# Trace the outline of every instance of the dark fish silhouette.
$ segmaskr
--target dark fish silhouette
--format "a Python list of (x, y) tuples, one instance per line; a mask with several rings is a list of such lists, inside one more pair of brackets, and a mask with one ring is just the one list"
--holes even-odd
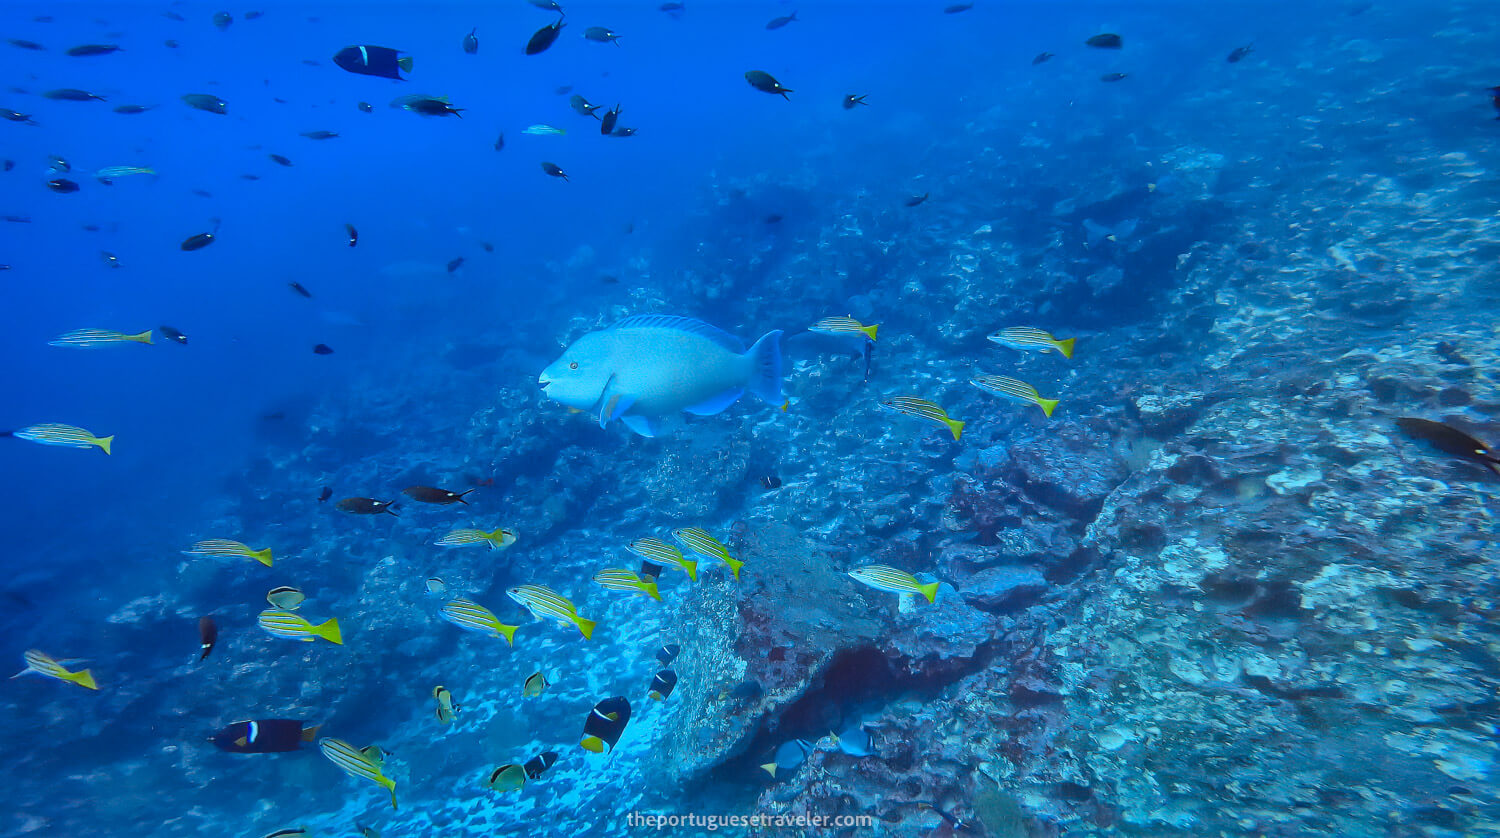
[(614, 130), (621, 110), (618, 103), (613, 109), (607, 112), (601, 121), (601, 134), (608, 135)]
[(1493, 473), (1500, 474), (1500, 459), (1495, 456), (1487, 445), (1471, 436), (1447, 424), (1419, 418), (1404, 417), (1396, 419), (1396, 424), (1401, 431), (1411, 438), (1427, 442), (1441, 452), (1488, 467)]
[(944, 8), (943, 12), (947, 14), (954, 14), (963, 12), (973, 8), (974, 4), (972, 3), (959, 3), (950, 5)]
[(213, 94), (186, 94), (181, 97), (186, 104), (193, 108), (217, 114), (227, 114), (227, 103)]
[(1045, 62), (1054, 57), (1053, 53), (1044, 51), (1036, 55), (1032, 60), (1032, 65), (1037, 65)]
[(212, 22), (219, 29), (223, 30), (232, 24), (234, 18), (227, 12), (222, 11), (215, 13), (212, 17)]
[(87, 101), (94, 100), (106, 102), (106, 98), (81, 89), (63, 88), (50, 90), (40, 94), (45, 98), (66, 101)]
[(500, 132), (497, 136), (497, 138), (494, 144), (494, 150), (499, 151), (503, 150), (505, 144), (505, 140), (503, 132)]
[(745, 77), (748, 83), (754, 88), (768, 93), (781, 95), (785, 98), (790, 98), (785, 95), (794, 91), (784, 87), (771, 75), (762, 71), (753, 70), (745, 73)]
[(358, 230), (351, 224), (346, 223), (345, 226), (348, 238), (348, 246), (352, 248), (356, 246), (358, 242)]
[(201, 652), (199, 662), (203, 661), (212, 652), (218, 637), (218, 629), (214, 620), (209, 616), (202, 616), (199, 621), (200, 643)]
[(1500, 120), (1500, 86), (1499, 86), (1488, 89), (1492, 96), (1492, 103), (1497, 112), (1496, 120)]
[(392, 106), (425, 116), (443, 116), (452, 115), (461, 118), (462, 109), (453, 107), (445, 97), (434, 97), (417, 95), (401, 97), (392, 102)]
[(294, 165), (287, 157), (273, 153), (268, 155), (271, 160), (285, 167), (290, 167)]
[(665, 644), (655, 655), (656, 660), (664, 667), (670, 666), (672, 663), (681, 652), (681, 648), (679, 644)]
[(1253, 51), (1253, 45), (1244, 45), (1236, 48), (1230, 52), (1226, 58), (1227, 63), (1237, 63)]
[(542, 169), (548, 176), (558, 177), (568, 181), (568, 177), (564, 170), (555, 164), (544, 161), (540, 164)]
[(523, 769), (528, 779), (533, 780), (537, 779), (556, 762), (558, 755), (556, 751), (548, 751), (537, 756), (528, 761), (523, 765)]
[(209, 740), (222, 750), (234, 753), (272, 753), (297, 751), (302, 744), (316, 741), (320, 725), (304, 729), (302, 720), (262, 719), (258, 720), (235, 722), (215, 733)]
[(794, 21), (798, 21), (795, 10), (792, 14), (775, 18), (767, 22), (765, 26), (766, 30), (773, 30), (781, 28)]
[(36, 42), (23, 39), (13, 39), (8, 39), (8, 43), (20, 48), (37, 51), (45, 50), (44, 46)]
[(0, 117), (10, 121), (33, 125), (38, 124), (31, 119), (31, 115), (5, 109), (0, 109)]
[(923, 193), (924, 194), (908, 197), (904, 202), (905, 207), (915, 207), (925, 202), (931, 193)]
[(64, 54), (75, 57), (104, 55), (120, 50), (120, 46), (109, 44), (87, 44), (68, 49)]
[(404, 494), (419, 502), (444, 505), (455, 503), (467, 504), (463, 497), (475, 490), (471, 489), (460, 493), (433, 487), (422, 486), (413, 486), (402, 490)]
[(580, 745), (586, 749), (595, 753), (604, 753), (606, 743), (611, 750), (620, 738), (630, 718), (631, 710), (628, 700), (623, 697), (614, 697), (600, 701), (590, 712), (586, 720)]
[(184, 251), (194, 251), (205, 247), (213, 243), (217, 239), (213, 232), (196, 234), (187, 238), (180, 244), (180, 249)]
[(1094, 48), (1117, 49), (1121, 48), (1123, 44), (1121, 36), (1113, 33), (1102, 33), (1090, 37), (1085, 41), (1086, 45)]
[(351, 73), (402, 80), (401, 71), (411, 72), (413, 64), (412, 56), (399, 56), (400, 51), (390, 48), (371, 45), (354, 45), (345, 47), (332, 56), (336, 65)]
[(463, 37), (462, 44), (463, 51), (467, 54), (476, 54), (479, 47), (479, 43), (477, 37), (477, 27)]
[(158, 331), (160, 331), (164, 337), (176, 343), (185, 345), (189, 343), (188, 338), (182, 331), (170, 326), (163, 325), (158, 327)]
[(331, 498), (333, 491), (330, 487), (324, 486), (321, 491), (318, 498), (319, 503), (325, 502)]
[(595, 112), (602, 106), (590, 104), (582, 95), (575, 94), (570, 97), (569, 104), (571, 108), (581, 115), (590, 116), (594, 116), (597, 120), (599, 117)]
[(306, 298), (311, 298), (312, 296), (310, 292), (302, 285), (299, 282), (293, 281), (288, 283), (288, 287), (296, 293)]
[(654, 677), (649, 688), (648, 697), (654, 700), (664, 700), (670, 696), (676, 685), (678, 679), (676, 673), (668, 668), (658, 672)]
[(461, 267), (465, 260), (465, 257), (458, 257), (448, 262), (446, 268), (448, 273), (452, 274)]
[(350, 497), (337, 502), (336, 509), (351, 514), (365, 515), (386, 514), (397, 515), (393, 510), (394, 506), (393, 502), (384, 502), (364, 497)]
[(1128, 73), (1118, 72), (1102, 74), (1099, 79), (1104, 82), (1118, 82), (1128, 77)]
[(852, 109), (859, 105), (867, 105), (866, 99), (866, 95), (847, 94), (842, 102), (843, 109)]
[(315, 140), (324, 140), (332, 138), (336, 138), (340, 136), (337, 132), (325, 130), (317, 130), (315, 131), (301, 132), (300, 136)]
[(312, 350), (314, 354), (323, 355), (329, 355), (334, 353), (333, 349), (327, 345), (321, 343), (314, 346)]
[(124, 114), (139, 114), (150, 110), (155, 106), (146, 106), (130, 104), (116, 106), (113, 110), (115, 113)]
[(619, 35), (606, 27), (596, 26), (586, 28), (583, 37), (588, 40), (603, 43), (613, 42), (618, 46)]
[(373, 113), (373, 106), (371, 103), (360, 101), (362, 102), (357, 103), (357, 107), (361, 112), (368, 113)]
[(525, 48), (525, 55), (536, 55), (548, 49), (557, 39), (560, 33), (560, 29), (565, 25), (561, 19), (535, 32), (528, 42)]
[(781, 479), (774, 475), (766, 475), (761, 478), (760, 483), (767, 491), (779, 488), (782, 484)]

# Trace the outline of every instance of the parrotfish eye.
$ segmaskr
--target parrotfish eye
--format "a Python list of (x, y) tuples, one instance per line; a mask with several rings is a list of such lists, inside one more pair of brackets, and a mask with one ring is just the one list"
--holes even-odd
[(579, 368), (578, 362), (574, 361), (575, 362), (570, 362), (569, 367), (570, 370), (575, 370)]

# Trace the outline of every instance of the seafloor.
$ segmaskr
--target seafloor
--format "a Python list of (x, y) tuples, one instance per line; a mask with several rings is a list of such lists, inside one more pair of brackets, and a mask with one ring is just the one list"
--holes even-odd
[[(343, 620), (347, 645), (293, 644), (250, 630), (226, 632), (216, 668), (180, 689), (192, 666), (176, 650), (142, 651), (143, 639), (196, 618), (201, 601), (254, 602), (281, 574), (182, 560), (179, 585), (116, 608), (98, 645), (118, 661), (159, 654), (171, 678), (114, 684), (83, 713), (66, 700), (6, 712), (36, 725), (6, 738), (47, 745), (9, 749), (0, 833), (87, 836), (157, 811), (152, 837), (259, 834), (299, 823), (336, 836), (362, 821), (387, 835), (628, 835), (624, 813), (873, 814), (876, 827), (806, 834), (946, 835), (952, 828), (918, 801), (932, 802), (992, 836), (1090, 835), (1467, 836), (1500, 834), (1494, 512), (1500, 477), (1399, 437), (1394, 417), (1445, 418), (1491, 440), (1500, 439), (1495, 303), (1500, 302), (1499, 133), (1457, 67), (1410, 68), (1399, 45), (1333, 41), (1315, 45), (1318, 64), (1209, 68), (1226, 82), (1200, 102), (1195, 124), (1146, 120), (1128, 137), (1077, 126), (1064, 141), (1027, 123), (1024, 90), (932, 146), (927, 204), (821, 189), (815, 149), (797, 171), (716, 186), (690, 218), (707, 232), (758, 195), (805, 196), (817, 216), (775, 237), (719, 232), (696, 251), (697, 265), (668, 282), (641, 256), (634, 289), (567, 322), (519, 324), (371, 373), (365, 387), (330, 395), (303, 418), (310, 433), (255, 462), (201, 536), (248, 532), (295, 550), (307, 612)], [(745, 402), (655, 441), (597, 427), (540, 398), (534, 380), (557, 346), (630, 313), (697, 313), (748, 339), (796, 312), (851, 315), (882, 324), (869, 383), (858, 359), (827, 357), (790, 366), (787, 413)], [(342, 739), (387, 747), (402, 807), (313, 754), (234, 758), (197, 743), (219, 724), (248, 716), (311, 718)], [(359, 520), (328, 514), (311, 487), (492, 480), (462, 523), (516, 528), (521, 541), (507, 551), (437, 550), (430, 543), (456, 520), (446, 508)], [(715, 567), (697, 585), (669, 570), (662, 603), (589, 589), (597, 568), (632, 566), (626, 542), (689, 524), (720, 534), (747, 563), (739, 585)], [(428, 575), (514, 619), (504, 588), (534, 581), (571, 593), (600, 628), (592, 643), (557, 625), (527, 622), (513, 647), (443, 624), (422, 582)], [(803, 766), (772, 780), (757, 766), (789, 738), (819, 739), (861, 717), (873, 726), (876, 755), (854, 758), (822, 740)], [(874, 561), (932, 574), (947, 584), (934, 607), (853, 585), (844, 571)], [(583, 717), (598, 698), (625, 693), (637, 712), (614, 754), (590, 756), (576, 746)], [(1074, 360), (996, 349), (984, 336), (1010, 324), (1036, 324), (1079, 339)], [(998, 401), (966, 383), (974, 372), (1012, 373), (1063, 401), (1053, 418)], [(926, 395), (969, 423), (961, 441), (880, 410), (880, 395)], [(489, 769), (545, 750), (563, 754), (547, 777), (505, 796), (481, 787)], [(666, 703), (644, 700), (661, 643), (681, 643), (680, 686)], [(434, 683), (449, 685), (463, 709), (449, 729), (430, 718)], [(542, 698), (522, 700), (521, 679), (541, 666), (554, 684)], [(1088, 246), (1084, 220), (1136, 230)], [(1466, 30), (1430, 36), (1470, 50)]]

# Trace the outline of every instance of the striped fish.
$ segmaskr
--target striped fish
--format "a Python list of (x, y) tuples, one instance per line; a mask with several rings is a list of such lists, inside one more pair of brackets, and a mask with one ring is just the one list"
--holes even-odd
[(631, 542), (628, 546), (629, 550), (652, 564), (676, 567), (684, 571), (692, 581), (696, 581), (697, 562), (685, 558), (679, 549), (674, 546), (654, 537), (644, 537)]
[(83, 428), (68, 425), (48, 423), (29, 426), (14, 431), (0, 432), (0, 436), (9, 436), (46, 445), (78, 448), (101, 447), (107, 455), (111, 453), (111, 447), (114, 436), (99, 438)]
[(94, 347), (127, 342), (135, 342), (149, 345), (153, 343), (151, 330), (132, 335), (116, 331), (93, 329), (81, 329), (67, 332), (48, 342), (50, 346), (83, 348)]
[(457, 547), (484, 543), (491, 549), (503, 549), (516, 542), (518, 536), (514, 532), (503, 528), (499, 528), (491, 532), (470, 528), (463, 528), (451, 531), (436, 541), (435, 545), (445, 547)]
[(442, 618), (465, 630), (497, 637), (503, 636), (512, 646), (514, 634), (518, 627), (504, 624), (489, 610), (466, 598), (457, 598), (443, 605), (439, 611)]
[(33, 649), (24, 652), (23, 657), (26, 667), (13, 678), (32, 673), (77, 684), (88, 689), (97, 690), (98, 686), (90, 671), (86, 669), (75, 672), (70, 671), (61, 663), (41, 651)]
[(882, 406), (893, 411), (947, 426), (956, 441), (960, 438), (965, 422), (950, 418), (943, 408), (931, 401), (913, 396), (898, 396), (880, 401)]
[(192, 548), (183, 552), (188, 555), (219, 557), (238, 557), (251, 558), (269, 567), (273, 564), (272, 551), (269, 547), (260, 550), (256, 550), (240, 542), (226, 539), (209, 539), (195, 543)]
[(1024, 326), (1001, 329), (987, 337), (989, 341), (1006, 347), (1024, 351), (1057, 352), (1067, 359), (1071, 359), (1076, 338), (1059, 340), (1051, 334), (1039, 328)]
[(397, 808), (395, 782), (383, 774), (380, 766), (368, 754), (369, 748), (361, 752), (345, 741), (333, 738), (324, 738), (319, 741), (319, 746), (324, 756), (350, 776), (371, 781), (389, 790), (393, 809)]
[(654, 579), (644, 580), (634, 572), (623, 569), (606, 569), (594, 575), (593, 581), (608, 590), (638, 592), (660, 601), (661, 599), (657, 585)]
[(341, 631), (337, 619), (333, 618), (315, 626), (302, 617), (289, 611), (268, 609), (259, 613), (257, 622), (262, 629), (275, 636), (312, 642), (314, 637), (320, 637), (334, 644), (342, 645)]
[(1043, 399), (1033, 386), (1013, 378), (995, 375), (979, 375), (970, 382), (978, 388), (1018, 403), (1034, 404), (1041, 408), (1046, 416), (1050, 417), (1059, 402), (1055, 399)]
[(863, 334), (873, 343), (876, 339), (878, 324), (866, 325), (851, 317), (835, 317), (823, 318), (809, 327), (808, 331), (832, 335), (847, 334)]
[(920, 593), (926, 597), (929, 602), (934, 602), (940, 583), (936, 582), (924, 584), (910, 573), (885, 565), (872, 565), (851, 570), (848, 575), (858, 581), (875, 589), (899, 594)]
[(730, 567), (734, 579), (738, 580), (744, 562), (733, 558), (730, 554), (728, 548), (703, 529), (696, 527), (676, 529), (671, 535), (680, 543), (694, 552), (707, 557), (717, 559)]
[(570, 623), (576, 625), (586, 640), (590, 638), (596, 623), (579, 616), (573, 603), (546, 586), (536, 585), (521, 585), (507, 590), (508, 594), (513, 600), (527, 608), (538, 619), (549, 618), (562, 623)]
[(95, 178), (106, 181), (123, 176), (148, 174), (155, 175), (156, 173), (153, 169), (145, 167), (125, 166), (111, 166), (97, 170), (94, 174)]

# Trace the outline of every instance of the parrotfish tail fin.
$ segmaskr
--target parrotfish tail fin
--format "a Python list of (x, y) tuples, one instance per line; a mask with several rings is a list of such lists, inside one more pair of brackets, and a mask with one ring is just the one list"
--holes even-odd
[(252, 551), (251, 557), (268, 567), (273, 565), (272, 548), (266, 548), (258, 551)]
[(873, 324), (860, 329), (872, 342), (876, 340), (876, 336), (879, 324)]
[(313, 627), (313, 633), (322, 638), (338, 645), (343, 645), (342, 637), (340, 627), (336, 618), (332, 618), (317, 626)]
[(963, 421), (951, 419), (944, 420), (951, 432), (955, 440), (960, 439), (964, 427), (966, 423)]
[(1046, 399), (1038, 398), (1038, 404), (1044, 412), (1044, 413), (1049, 419), (1060, 400), (1052, 399)]
[(318, 725), (304, 729), (301, 733), (301, 740), (305, 742), (315, 742), (319, 731), (322, 725)]
[(104, 450), (104, 451), (108, 456), (112, 453), (111, 449), (112, 443), (115, 437), (112, 435), (107, 437), (94, 439), (94, 443)]
[(593, 736), (586, 736), (581, 740), (580, 745), (583, 748), (594, 753), (603, 753), (603, 743), (601, 739)]
[(1058, 351), (1067, 359), (1071, 359), (1076, 338), (1070, 338), (1062, 341), (1057, 341), (1055, 345)]
[(780, 344), (783, 333), (781, 330), (774, 330), (765, 334), (748, 350), (747, 354), (753, 365), (747, 388), (765, 403), (779, 405), (785, 401), (782, 394), (782, 361)]
[(769, 773), (773, 779), (776, 775), (777, 765), (773, 761), (772, 763), (762, 764), (760, 767)]
[(130, 336), (131, 340), (149, 345), (153, 345), (152, 334), (152, 330), (148, 330), (136, 335)]
[(683, 559), (683, 568), (689, 577), (691, 581), (697, 582), (697, 562), (695, 561)]
[(510, 626), (501, 624), (503, 625), (498, 626), (498, 630), (505, 638), (509, 646), (513, 646), (514, 640), (514, 636), (518, 626)]
[(729, 557), (722, 557), (723, 562), (730, 567), (734, 579), (739, 582), (740, 576), (740, 571), (745, 562)]
[(575, 623), (585, 639), (590, 639), (597, 622), (580, 617), (575, 617)]
[(409, 56), (405, 56), (397, 59), (397, 64), (400, 69), (411, 73), (413, 66), (413, 57)]
[(86, 688), (93, 690), (97, 690), (98, 686), (90, 670), (85, 669), (78, 672), (67, 675), (66, 679)]
[(935, 599), (941, 582), (935, 582), (919, 585), (918, 588), (922, 594), (926, 597), (929, 603), (935, 603)]
[(653, 580), (643, 584), (642, 589), (652, 598), (658, 601), (662, 601), (657, 583)]

